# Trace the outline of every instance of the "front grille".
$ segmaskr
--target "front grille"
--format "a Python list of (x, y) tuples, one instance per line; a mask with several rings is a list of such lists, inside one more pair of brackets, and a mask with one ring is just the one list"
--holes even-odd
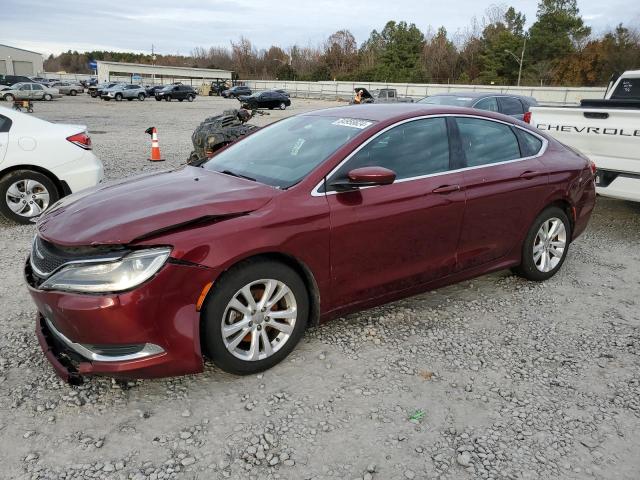
[(41, 277), (49, 276), (53, 272), (66, 263), (78, 259), (78, 255), (69, 252), (65, 252), (37, 236), (32, 244), (31, 261), (35, 274)]
[(37, 235), (33, 241), (30, 258), (30, 265), (34, 275), (40, 279), (44, 279), (64, 265), (72, 262), (89, 261), (111, 261), (121, 257), (131, 251), (121, 246), (75, 247), (59, 247), (43, 239)]

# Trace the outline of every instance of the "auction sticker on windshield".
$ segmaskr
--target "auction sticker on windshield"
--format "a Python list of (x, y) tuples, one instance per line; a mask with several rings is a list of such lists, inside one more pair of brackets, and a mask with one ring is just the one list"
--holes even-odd
[(373, 124), (373, 122), (365, 120), (360, 119), (346, 118), (341, 118), (331, 123), (334, 125), (344, 126), (354, 128), (360, 129), (364, 129)]

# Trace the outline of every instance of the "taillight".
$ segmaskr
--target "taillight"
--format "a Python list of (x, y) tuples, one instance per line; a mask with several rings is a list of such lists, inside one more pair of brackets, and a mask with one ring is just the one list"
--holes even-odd
[(593, 174), (595, 175), (597, 168), (595, 162), (593, 160), (589, 160), (589, 166), (592, 173)]
[(524, 112), (523, 120), (525, 123), (529, 123), (531, 122), (531, 118), (532, 114), (531, 112), (526, 112), (525, 114)]
[(86, 132), (82, 132), (68, 137), (66, 139), (77, 146), (86, 150), (92, 150), (92, 145), (90, 136)]

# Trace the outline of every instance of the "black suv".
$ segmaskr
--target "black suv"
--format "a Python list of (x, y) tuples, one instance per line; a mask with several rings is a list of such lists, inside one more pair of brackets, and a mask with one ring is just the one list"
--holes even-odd
[(37, 83), (30, 78), (25, 76), (7, 75), (0, 75), (0, 85), (5, 85), (9, 86), (13, 85), (17, 83)]
[(155, 99), (158, 101), (164, 100), (169, 101), (176, 99), (181, 102), (186, 99), (191, 102), (196, 98), (197, 93), (191, 86), (183, 85), (169, 85), (160, 90), (155, 92)]
[(227, 90), (222, 91), (221, 94), (224, 98), (237, 98), (241, 96), (247, 96), (252, 94), (251, 89), (247, 86), (243, 86), (237, 85), (239, 86), (234, 86)]
[(240, 96), (238, 99), (243, 107), (253, 110), (266, 108), (271, 109), (277, 108), (284, 110), (291, 105), (291, 99), (286, 95), (277, 91), (263, 91), (265, 92), (256, 93), (249, 96)]

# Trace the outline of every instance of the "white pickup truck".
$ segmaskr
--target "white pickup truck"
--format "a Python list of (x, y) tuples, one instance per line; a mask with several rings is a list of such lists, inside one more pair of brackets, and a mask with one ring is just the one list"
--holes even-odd
[(604, 99), (582, 100), (580, 107), (547, 107), (539, 106), (531, 108), (531, 124), (550, 134), (563, 143), (580, 151), (594, 161), (597, 167), (596, 184), (598, 194), (615, 198), (640, 202), (640, 70), (626, 72), (618, 78), (610, 82)]

